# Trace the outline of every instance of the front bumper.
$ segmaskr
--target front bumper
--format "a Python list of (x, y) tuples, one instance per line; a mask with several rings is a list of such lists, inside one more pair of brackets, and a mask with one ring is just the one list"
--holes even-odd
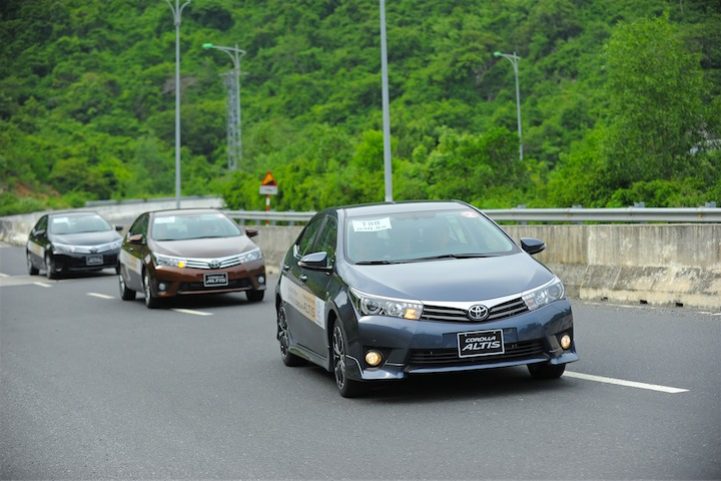
[[(507, 367), (537, 363), (564, 364), (578, 360), (575, 348), (575, 339), (566, 351), (559, 346), (560, 335), (568, 333), (573, 338), (573, 318), (570, 303), (562, 299), (540, 309), (497, 321), (483, 322), (445, 322), (421, 320), (409, 320), (379, 316), (368, 316), (358, 319), (356, 335), (349, 339), (349, 377), (358, 380), (390, 380), (403, 379), (410, 375), (469, 371), (483, 369)], [(458, 352), (458, 333), (490, 330), (503, 330), (504, 354), (474, 357), (459, 357)], [(380, 366), (373, 368), (365, 365), (364, 356), (369, 349), (379, 350), (384, 358)]]
[(106, 268), (115, 268), (118, 264), (119, 249), (96, 253), (72, 253), (58, 252), (53, 254), (53, 261), (57, 272), (75, 272), (94, 271)]
[[(167, 298), (182, 295), (187, 295), (217, 293), (226, 293), (253, 290), (265, 290), (267, 281), (264, 262), (261, 260), (222, 269), (207, 269), (183, 268), (160, 266), (155, 266), (152, 271), (151, 288), (155, 296), (162, 298)], [(227, 285), (219, 286), (204, 286), (205, 275), (223, 274), (227, 274)]]

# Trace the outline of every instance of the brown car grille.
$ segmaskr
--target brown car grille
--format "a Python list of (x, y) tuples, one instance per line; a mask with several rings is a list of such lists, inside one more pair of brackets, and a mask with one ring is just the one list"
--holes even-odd
[[(465, 322), (476, 322), (469, 319), (465, 309), (440, 306), (424, 305), (421, 320)], [(490, 309), (489, 315), (483, 322), (508, 318), (528, 311), (528, 308), (522, 298), (520, 297), (495, 306)]]
[(504, 344), (505, 352), (501, 354), (485, 356), (465, 357), (459, 357), (457, 348), (445, 349), (418, 349), (410, 350), (408, 365), (435, 365), (458, 364), (477, 364), (487, 362), (495, 362), (501, 360), (511, 360), (532, 357), (544, 354), (543, 342), (539, 340), (534, 341), (529, 341)]

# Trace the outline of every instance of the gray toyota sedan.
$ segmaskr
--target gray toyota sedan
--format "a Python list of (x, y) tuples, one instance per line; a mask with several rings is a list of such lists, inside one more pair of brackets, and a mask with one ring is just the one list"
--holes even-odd
[(277, 335), (284, 364), (291, 366), (310, 361), (332, 372), (342, 397), (360, 396), (372, 381), (400, 380), (418, 374), (443, 373), (526, 365), (532, 377), (550, 379), (562, 376), (566, 364), (577, 360), (573, 331), (573, 314), (560, 279), (532, 256), (546, 247), (539, 239), (522, 238), (519, 245), (478, 209), (462, 202), (406, 202), (341, 207), (324, 210), (313, 217), (283, 259), (275, 300), (277, 315)]

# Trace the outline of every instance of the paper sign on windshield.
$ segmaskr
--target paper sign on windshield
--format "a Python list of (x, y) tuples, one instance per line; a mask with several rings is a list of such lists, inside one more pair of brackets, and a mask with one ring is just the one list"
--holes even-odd
[(377, 219), (355, 220), (352, 221), (352, 225), (354, 232), (374, 232), (386, 230), (390, 230), (392, 228), (391, 225), (390, 218), (386, 217), (386, 218)]

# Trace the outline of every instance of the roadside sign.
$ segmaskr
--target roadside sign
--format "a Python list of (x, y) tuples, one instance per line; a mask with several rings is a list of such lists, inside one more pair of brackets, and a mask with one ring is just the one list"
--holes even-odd
[(259, 191), (260, 195), (277, 195), (278, 193), (278, 186), (276, 185), (261, 185)]
[(272, 171), (267, 171), (264, 178), (261, 183), (261, 185), (267, 186), (268, 185), (276, 186), (277, 184), (276, 180), (273, 176), (271, 172)]

